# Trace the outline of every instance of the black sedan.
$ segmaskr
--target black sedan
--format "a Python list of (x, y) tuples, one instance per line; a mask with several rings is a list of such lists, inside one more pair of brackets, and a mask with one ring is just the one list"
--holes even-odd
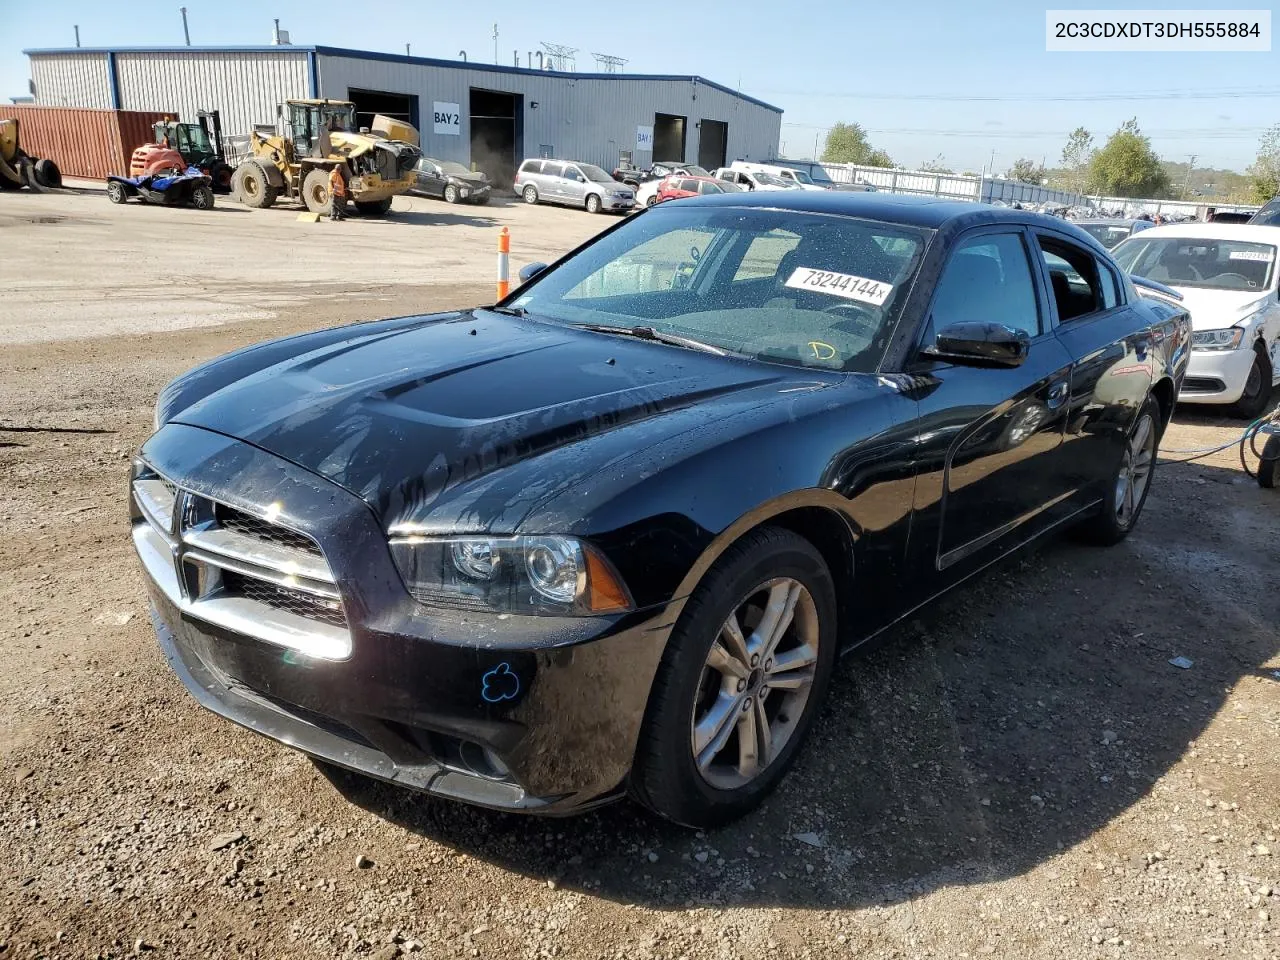
[(491, 192), (491, 183), (485, 173), (470, 170), (462, 164), (454, 161), (442, 161), (424, 157), (418, 160), (413, 168), (417, 183), (409, 192), (429, 197), (443, 199), (450, 203), (488, 203)]
[(785, 774), (819, 710), (836, 657), (1030, 540), (1071, 526), (1093, 543), (1114, 544), (1131, 532), (1148, 494), (1159, 441), (1188, 363), (1189, 319), (1175, 301), (1145, 301), (1099, 243), (1066, 222), (1030, 213), (888, 195), (793, 191), (690, 198), (628, 218), (550, 268), (526, 267), (523, 286), (495, 307), (358, 324), (255, 345), (198, 367), (166, 386), (131, 479), (132, 536), (146, 573), (155, 627), (170, 664), (197, 699), (217, 714), (332, 763), (435, 794), (503, 810), (566, 813), (629, 794), (659, 814), (688, 825), (716, 824), (750, 810)]

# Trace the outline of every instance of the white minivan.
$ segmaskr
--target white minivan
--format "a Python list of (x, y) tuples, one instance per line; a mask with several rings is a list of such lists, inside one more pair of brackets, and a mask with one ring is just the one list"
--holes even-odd
[(712, 176), (717, 179), (738, 185), (743, 190), (789, 190), (798, 189), (799, 185), (762, 170), (746, 170), (733, 167), (723, 167), (714, 171)]

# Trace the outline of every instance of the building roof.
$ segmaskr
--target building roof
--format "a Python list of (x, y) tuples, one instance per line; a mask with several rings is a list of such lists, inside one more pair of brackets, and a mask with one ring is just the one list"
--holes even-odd
[(561, 76), (578, 79), (621, 81), (673, 81), (704, 85), (779, 114), (784, 113), (781, 108), (700, 76), (684, 74), (680, 75), (551, 71), (462, 60), (449, 60), (318, 45), (280, 44), (276, 45), (220, 46), (162, 46), (41, 48), (23, 50), (23, 54), (30, 57), (77, 54), (190, 54), (289, 53), (312, 54), (436, 67), (531, 76)]

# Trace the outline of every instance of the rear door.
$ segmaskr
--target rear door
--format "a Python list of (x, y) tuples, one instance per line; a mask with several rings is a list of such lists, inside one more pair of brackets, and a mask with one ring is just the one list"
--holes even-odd
[(1014, 368), (964, 366), (936, 360), (922, 360), (914, 371), (921, 376), (916, 502), (911, 541), (919, 569), (934, 571), (923, 593), (933, 593), (1035, 535), (1064, 515), (1071, 490), (1058, 465), (1068, 409), (1072, 356), (1054, 334), (1044, 285), (1031, 257), (1033, 240), (1022, 227), (1010, 225), (968, 231), (957, 240), (936, 284), (920, 346), (927, 347), (945, 325), (962, 321), (997, 322), (1025, 332), (1032, 339), (1026, 361)]
[(543, 161), (541, 176), (537, 178), (540, 194), (544, 197), (555, 202), (564, 202), (565, 197), (563, 175), (565, 165), (555, 161)]
[(1053, 231), (1036, 229), (1034, 233), (1038, 264), (1051, 295), (1051, 306), (1060, 339), (1073, 356), (1064, 466), (1081, 497), (1097, 499), (1103, 485), (1114, 478), (1128, 438), (1128, 432), (1151, 387), (1154, 370), (1153, 333), (1145, 313), (1126, 302), (1125, 288), (1107, 260), (1073, 239)]

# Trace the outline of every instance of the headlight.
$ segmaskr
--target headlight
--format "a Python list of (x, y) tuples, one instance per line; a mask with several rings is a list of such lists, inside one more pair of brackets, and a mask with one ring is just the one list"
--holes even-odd
[(444, 538), (395, 534), (394, 530), (389, 543), (393, 557), (409, 592), (422, 603), (536, 615), (584, 615), (623, 611), (633, 606), (629, 594), (610, 564), (595, 548), (575, 538), (559, 536), (469, 537)]
[(1192, 336), (1193, 349), (1219, 351), (1231, 350), (1237, 348), (1243, 339), (1244, 330), (1241, 326), (1229, 328), (1194, 332)]

